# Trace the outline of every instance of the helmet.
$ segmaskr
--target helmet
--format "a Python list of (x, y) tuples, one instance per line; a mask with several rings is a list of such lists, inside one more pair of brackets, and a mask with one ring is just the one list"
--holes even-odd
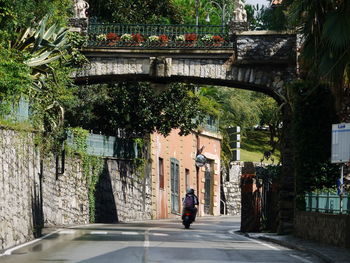
[(187, 194), (194, 194), (194, 189), (190, 188), (188, 189), (187, 190)]

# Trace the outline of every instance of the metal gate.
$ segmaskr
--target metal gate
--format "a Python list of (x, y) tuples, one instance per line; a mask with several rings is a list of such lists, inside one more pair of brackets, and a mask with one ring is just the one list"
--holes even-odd
[(207, 166), (206, 164), (205, 175), (205, 183), (204, 188), (205, 186), (204, 201), (204, 210), (205, 214), (211, 214), (211, 207), (212, 207), (211, 203), (211, 199), (212, 193), (211, 194), (212, 189), (211, 184), (211, 166), (209, 165)]
[(179, 213), (179, 162), (177, 159), (173, 158), (171, 158), (171, 209), (172, 213)]

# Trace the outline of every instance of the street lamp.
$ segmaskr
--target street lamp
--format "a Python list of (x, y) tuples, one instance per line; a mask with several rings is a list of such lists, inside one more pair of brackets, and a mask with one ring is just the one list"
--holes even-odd
[(227, 4), (225, 0), (222, 0), (220, 5), (220, 2), (214, 1), (213, 0), (209, 2), (212, 6), (216, 6), (220, 11), (221, 12), (217, 12), (216, 9), (211, 9), (208, 13), (207, 15), (205, 20), (206, 22), (210, 22), (210, 15), (209, 13), (212, 12), (216, 13), (221, 19), (221, 23), (223, 27), (225, 24), (226, 19), (227, 15), (229, 18), (228, 10), (229, 12), (229, 4)]

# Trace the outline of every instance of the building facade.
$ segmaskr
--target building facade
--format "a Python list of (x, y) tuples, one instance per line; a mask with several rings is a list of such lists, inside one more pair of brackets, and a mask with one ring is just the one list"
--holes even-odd
[[(182, 208), (182, 201), (188, 188), (193, 188), (199, 200), (198, 212), (198, 216), (209, 215), (220, 215), (220, 166), (221, 136), (216, 132), (201, 131), (184, 136), (178, 135), (179, 130), (173, 130), (169, 136), (165, 137), (157, 133), (151, 134), (152, 173), (152, 218), (156, 219), (175, 218), (181, 214)], [(198, 153), (200, 153), (206, 157), (207, 161), (205, 165), (201, 167), (196, 167), (195, 160)]]

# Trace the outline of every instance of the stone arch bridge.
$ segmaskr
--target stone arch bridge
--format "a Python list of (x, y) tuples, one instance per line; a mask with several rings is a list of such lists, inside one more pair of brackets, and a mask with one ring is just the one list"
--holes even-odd
[[(139, 80), (157, 83), (188, 82), (195, 84), (203, 84), (238, 88), (262, 92), (280, 100), (280, 95), (283, 91), (283, 85), (296, 77), (296, 35), (288, 32), (256, 31), (244, 31), (230, 35), (229, 40), (224, 42), (219, 46), (207, 46), (198, 41), (197, 45), (181, 44), (167, 42), (167, 46), (158, 45), (151, 45), (147, 42), (132, 44), (122, 41), (104, 39), (100, 43), (96, 40), (90, 41), (82, 50), (91, 63), (76, 72), (76, 84), (89, 84), (120, 80)], [(102, 33), (91, 38), (103, 37)], [(202, 35), (198, 34), (198, 38)]]
[[(138, 80), (164, 84), (175, 82), (186, 82), (231, 87), (262, 92), (271, 96), (282, 104), (285, 84), (293, 80), (297, 73), (297, 35), (291, 32), (251, 31), (243, 31), (221, 27), (213, 27), (207, 28), (200, 26), (193, 27), (185, 26), (110, 25), (90, 23), (88, 31), (88, 44), (81, 49), (91, 63), (76, 71), (75, 78), (77, 84), (82, 85), (107, 82), (119, 80)], [(282, 178), (280, 187), (279, 208), (279, 233), (289, 233), (293, 230), (294, 208), (294, 188), (295, 180), (293, 172), (293, 156), (290, 144), (291, 140), (290, 135), (291, 126), (288, 107), (283, 107), (282, 170)]]

